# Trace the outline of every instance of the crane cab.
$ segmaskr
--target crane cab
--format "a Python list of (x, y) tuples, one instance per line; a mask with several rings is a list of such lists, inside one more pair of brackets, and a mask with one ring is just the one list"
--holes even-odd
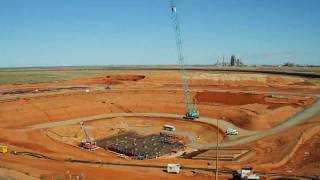
[(99, 148), (96, 143), (97, 142), (89, 142), (85, 140), (81, 140), (80, 145), (80, 147), (84, 148), (90, 151), (94, 151), (98, 149), (99, 149)]
[(195, 111), (187, 112), (184, 118), (187, 119), (192, 119), (192, 120), (200, 117), (198, 116), (200, 115), (198, 111), (194, 110)]

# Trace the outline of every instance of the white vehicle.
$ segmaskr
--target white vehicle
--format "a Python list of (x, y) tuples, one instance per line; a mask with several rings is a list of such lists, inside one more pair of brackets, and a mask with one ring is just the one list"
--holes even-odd
[(181, 165), (179, 164), (167, 164), (167, 172), (170, 173), (174, 173), (178, 174), (180, 171)]
[(247, 180), (260, 180), (260, 177), (258, 175), (254, 174), (247, 176)]
[(167, 131), (174, 131), (177, 129), (173, 126), (169, 125), (164, 125), (163, 129)]
[(120, 158), (124, 158), (124, 159), (128, 157), (124, 154), (119, 154), (118, 157)]
[(251, 167), (244, 167), (243, 169), (242, 167), (241, 174), (241, 179), (252, 180), (260, 180), (260, 177), (255, 174), (253, 174), (253, 168)]
[(234, 174), (233, 175), (233, 179), (236, 180), (260, 180), (260, 177), (257, 175), (253, 173), (253, 168), (251, 167), (245, 167), (240, 170), (239, 170)]
[(238, 131), (235, 129), (231, 128), (227, 128), (225, 132), (226, 135), (238, 135)]

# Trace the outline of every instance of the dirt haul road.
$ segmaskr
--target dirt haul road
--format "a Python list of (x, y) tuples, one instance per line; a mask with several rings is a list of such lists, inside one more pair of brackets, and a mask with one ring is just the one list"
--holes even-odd
[[(316, 102), (309, 107), (303, 111), (288, 119), (282, 123), (266, 131), (254, 131), (242, 129), (229, 122), (219, 118), (219, 128), (224, 132), (228, 128), (233, 128), (238, 130), (239, 134), (234, 140), (230, 137), (230, 141), (223, 142), (218, 146), (224, 147), (240, 145), (254, 141), (273, 134), (278, 133), (296, 125), (320, 113), (320, 105), (319, 96), (317, 96)], [(184, 116), (176, 114), (158, 113), (118, 113), (114, 114), (103, 114), (92, 116), (83, 117), (79, 118), (62, 121), (33, 125), (27, 129), (43, 129), (61, 126), (76, 124), (82, 122), (102, 119), (118, 117), (160, 117), (169, 118), (182, 119)], [(216, 126), (217, 124), (217, 119), (210, 118), (206, 117), (201, 117), (195, 120), (196, 121), (207, 123)], [(194, 148), (212, 148), (216, 146), (216, 144), (209, 144), (201, 146), (192, 140), (190, 146)], [(193, 137), (189, 139), (194, 139)]]
[[(253, 166), (257, 171), (286, 173), (290, 171), (295, 174), (314, 175), (319, 175), (318, 145), (320, 141), (320, 136), (317, 131), (313, 133), (313, 127), (320, 128), (319, 100), (315, 100), (314, 95), (320, 95), (320, 86), (315, 84), (320, 80), (315, 79), (275, 75), (236, 73), (196, 72), (190, 72), (190, 84), (192, 96), (197, 98), (197, 104), (202, 116), (194, 122), (187, 120), (181, 120), (185, 109), (180, 73), (170, 71), (118, 71), (113, 74), (106, 72), (101, 76), (93, 78), (83, 78), (61, 82), (30, 84), (24, 82), (20, 85), (0, 85), (0, 101), (1, 143), (7, 144), (11, 150), (36, 152), (46, 156), (61, 159), (77, 159), (82, 161), (91, 160), (99, 162), (116, 162), (151, 165), (165, 165), (169, 163), (178, 163), (184, 166), (208, 168), (214, 169), (215, 165), (211, 161), (168, 157), (140, 161), (129, 159), (121, 159), (109, 151), (88, 152), (78, 147), (82, 134), (77, 123), (81, 121), (87, 121), (88, 130), (92, 132), (93, 137), (106, 137), (117, 133), (121, 130), (125, 131), (133, 129), (146, 133), (145, 129), (152, 133), (161, 131), (162, 125), (171, 123), (181, 132), (196, 132), (188, 143), (197, 149), (215, 147), (216, 126), (217, 118), (226, 117), (218, 122), (222, 132), (229, 127), (233, 127), (239, 131), (239, 135), (223, 138), (219, 146), (229, 146), (238, 145), (252, 152), (238, 161), (223, 161), (218, 164), (221, 169), (235, 170), (245, 166)], [(66, 169), (70, 170), (76, 173), (85, 172), (86, 178), (93, 179), (105, 178), (112, 179), (141, 179), (141, 177), (159, 179), (212, 179), (212, 176), (206, 176), (202, 173), (193, 173), (185, 171), (178, 175), (165, 174), (161, 169), (154, 170), (150, 168), (115, 167), (59, 162), (7, 154), (0, 157), (2, 164), (10, 169), (25, 170), (33, 176), (38, 177), (44, 175), (50, 179), (64, 174)], [(304, 140), (300, 147), (300, 139), (309, 134), (316, 134), (310, 138), (313, 142)], [(51, 130), (58, 133), (63, 136), (52, 136)], [(140, 126), (151, 126), (149, 131), (149, 127), (144, 129)], [(312, 115), (316, 116), (307, 121)]]

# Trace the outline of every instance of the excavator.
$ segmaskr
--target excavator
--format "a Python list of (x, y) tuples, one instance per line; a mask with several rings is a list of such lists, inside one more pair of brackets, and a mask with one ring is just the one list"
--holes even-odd
[(95, 142), (91, 136), (90, 136), (83, 123), (84, 122), (80, 122), (80, 125), (81, 129), (84, 133), (86, 139), (84, 140), (82, 139), (80, 143), (80, 147), (81, 147), (90, 151), (95, 151), (95, 150), (99, 149), (99, 148), (96, 143), (96, 140)]

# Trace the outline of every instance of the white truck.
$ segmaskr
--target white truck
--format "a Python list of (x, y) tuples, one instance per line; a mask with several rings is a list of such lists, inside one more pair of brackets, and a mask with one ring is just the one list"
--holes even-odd
[(175, 131), (176, 129), (174, 126), (170, 125), (164, 125), (163, 128), (164, 130), (169, 131)]
[(170, 173), (174, 173), (178, 174), (180, 171), (181, 165), (179, 164), (167, 164), (167, 172)]
[(233, 174), (233, 178), (231, 179), (236, 180), (260, 180), (260, 177), (258, 175), (254, 174), (253, 169), (252, 167), (245, 167), (240, 170), (236, 171), (237, 172)]
[(126, 159), (128, 156), (124, 154), (119, 154), (118, 157), (121, 158)]
[(239, 134), (237, 130), (232, 128), (227, 128), (225, 132), (226, 135), (238, 135)]

